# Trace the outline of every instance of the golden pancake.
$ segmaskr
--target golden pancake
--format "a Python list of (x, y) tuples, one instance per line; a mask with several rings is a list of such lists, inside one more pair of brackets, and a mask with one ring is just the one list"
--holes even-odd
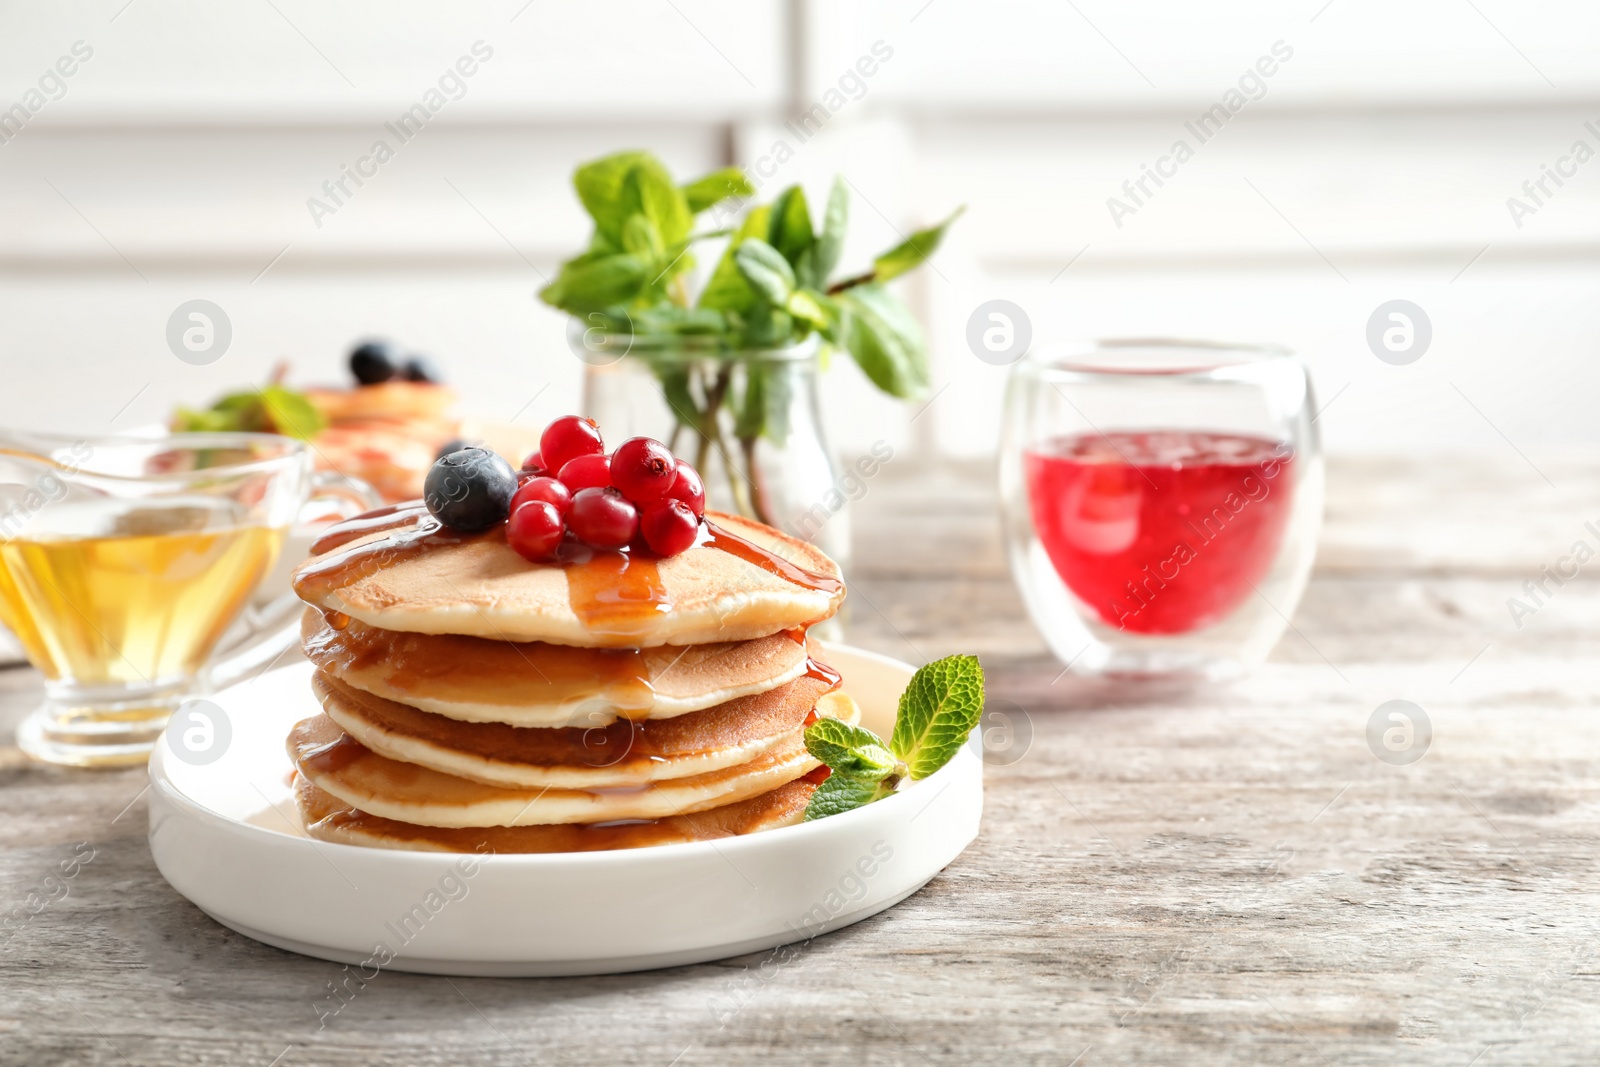
[(657, 819), (697, 812), (748, 799), (796, 779), (822, 765), (807, 752), (799, 730), (747, 763), (695, 776), (633, 786), (589, 789), (507, 788), (488, 785), (391, 759), (365, 748), (324, 713), (296, 724), (286, 746), (300, 773), (318, 787), (363, 812), (403, 822), (440, 827), (518, 826), (605, 822), (626, 819)]
[(303, 391), (306, 397), (327, 423), (335, 425), (355, 420), (381, 419), (396, 420), (444, 420), (457, 400), (455, 391), (440, 383), (392, 380), (387, 382), (358, 386), (346, 389), (310, 388)]
[(348, 806), (296, 774), (295, 796), (308, 836), (328, 842), (389, 849), (494, 854), (576, 852), (632, 848), (726, 838), (799, 823), (816, 785), (810, 775), (749, 799), (696, 813), (659, 819), (618, 823), (455, 829), (421, 826), (371, 815)]
[(306, 602), (382, 629), (430, 634), (458, 634), (505, 641), (538, 641), (589, 647), (648, 647), (748, 640), (806, 626), (831, 616), (845, 597), (837, 565), (814, 547), (742, 517), (708, 511), (699, 544), (682, 553), (661, 560), (646, 554), (596, 551), (569, 542), (559, 563), (529, 563), (506, 545), (504, 523), (482, 534), (461, 534), (441, 526), (418, 503), (384, 509), (334, 527), (313, 546), (314, 556), (295, 570), (294, 589)]
[(536, 729), (493, 723), (464, 723), (356, 690), (318, 670), (312, 684), (327, 716), (359, 743), (380, 756), (491, 785), (509, 787), (585, 789), (640, 785), (648, 782), (699, 775), (750, 762), (802, 730), (822, 696), (837, 685), (837, 676), (805, 676), (777, 689), (676, 718), (642, 723), (622, 720), (591, 728)]
[(353, 620), (342, 630), (332, 629), (317, 611), (308, 608), (302, 622), (303, 647), (308, 657), (326, 672), (355, 689), (454, 719), (546, 728), (606, 726), (619, 715), (631, 719), (666, 719), (774, 689), (806, 674), (807, 649), (796, 633), (782, 633), (749, 641), (676, 647), (665, 645), (642, 650), (581, 648), (536, 642), (517, 643), (454, 635), (433, 635), (381, 630)]

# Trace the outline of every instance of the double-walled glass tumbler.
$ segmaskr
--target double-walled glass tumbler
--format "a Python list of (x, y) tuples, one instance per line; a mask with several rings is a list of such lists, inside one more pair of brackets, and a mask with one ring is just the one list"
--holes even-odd
[(1287, 351), (1171, 340), (1117, 340), (1037, 351), (1015, 366), (1008, 386), (1001, 468), (1003, 506), (1012, 571), (1036, 624), (1061, 660), (1084, 673), (1221, 677), (1265, 658), (1284, 630), (1309, 577), (1322, 510), (1323, 474), (1310, 379), (1303, 365)]

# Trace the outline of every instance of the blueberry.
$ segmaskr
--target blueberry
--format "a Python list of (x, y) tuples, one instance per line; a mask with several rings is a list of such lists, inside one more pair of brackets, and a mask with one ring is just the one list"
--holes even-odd
[(417, 355), (412, 355), (405, 362), (400, 372), (400, 376), (407, 381), (429, 383), (441, 383), (443, 379), (435, 363), (428, 357)]
[(359, 384), (366, 385), (377, 384), (393, 379), (398, 372), (397, 363), (397, 352), (392, 344), (382, 341), (364, 341), (353, 350), (349, 358), (350, 369)]
[(445, 525), (459, 531), (471, 533), (485, 531), (508, 518), (511, 499), (518, 486), (516, 475), (507, 461), (488, 449), (469, 445), (437, 460), (429, 471), (424, 484), (424, 503), (432, 515)]

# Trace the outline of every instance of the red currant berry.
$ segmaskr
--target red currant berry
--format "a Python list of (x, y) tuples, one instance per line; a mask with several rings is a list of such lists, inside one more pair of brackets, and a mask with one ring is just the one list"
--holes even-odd
[(611, 477), (613, 486), (632, 502), (642, 505), (659, 499), (667, 493), (673, 483), (677, 460), (664, 444), (651, 438), (637, 437), (625, 442), (616, 449), (612, 457)]
[(546, 470), (559, 473), (567, 463), (578, 456), (603, 454), (605, 450), (599, 429), (593, 421), (579, 416), (564, 416), (555, 420), (546, 427), (541, 437), (539, 452)]
[(585, 488), (575, 493), (568, 517), (568, 527), (575, 538), (592, 547), (603, 549), (620, 549), (628, 545), (639, 528), (638, 510), (614, 489), (598, 488)]
[(580, 456), (568, 462), (559, 473), (559, 480), (573, 493), (586, 488), (611, 488), (611, 457), (602, 454)]
[(546, 476), (535, 476), (522, 483), (512, 498), (511, 509), (513, 515), (519, 506), (530, 501), (541, 501), (551, 504), (563, 517), (570, 507), (572, 496), (570, 489), (559, 480)]
[(561, 516), (555, 506), (543, 500), (532, 500), (513, 509), (507, 525), (506, 536), (508, 545), (525, 559), (536, 562), (549, 560), (560, 546), (565, 532)]
[(534, 471), (542, 473), (548, 469), (543, 464), (542, 454), (539, 450), (535, 450), (526, 457), (521, 466), (521, 471)]
[(706, 499), (704, 485), (697, 471), (686, 462), (679, 460), (676, 465), (675, 478), (667, 493), (668, 497), (682, 502), (698, 518), (704, 515)]
[(669, 499), (648, 505), (643, 511), (640, 518), (641, 533), (653, 552), (664, 557), (677, 555), (693, 546), (698, 532), (699, 520), (685, 504), (675, 499)]

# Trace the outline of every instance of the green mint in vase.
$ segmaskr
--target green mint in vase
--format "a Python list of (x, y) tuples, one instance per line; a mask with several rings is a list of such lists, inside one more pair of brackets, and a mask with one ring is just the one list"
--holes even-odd
[[(629, 150), (581, 165), (573, 185), (595, 227), (587, 249), (563, 264), (558, 276), (538, 294), (545, 302), (568, 313), (571, 348), (585, 363), (584, 410), (604, 425), (663, 440), (703, 474), (713, 507), (734, 511), (815, 543), (846, 567), (850, 548), (845, 507), (894, 456), (885, 440), (839, 467), (825, 443), (817, 381), (835, 353), (846, 353), (879, 389), (901, 399), (925, 395), (929, 382), (926, 344), (914, 317), (885, 284), (932, 256), (956, 213), (853, 270), (840, 269), (851, 199), (845, 181), (836, 179), (818, 220), (799, 185), (786, 188), (769, 204), (753, 204), (755, 190), (739, 168), (728, 168), (680, 185), (651, 153)], [(697, 270), (697, 252), (717, 256), (707, 270)]]

